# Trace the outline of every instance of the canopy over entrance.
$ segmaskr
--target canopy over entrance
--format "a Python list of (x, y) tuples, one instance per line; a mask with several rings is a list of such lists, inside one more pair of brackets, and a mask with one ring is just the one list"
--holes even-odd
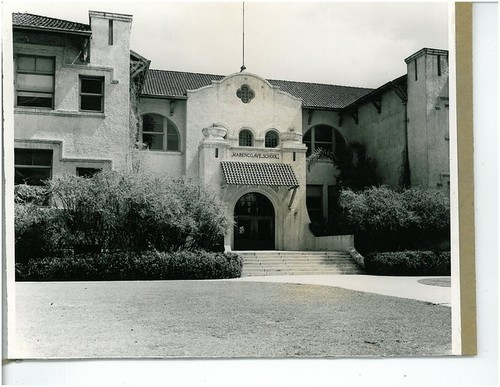
[(239, 162), (237, 161), (222, 161), (221, 164), (223, 173), (225, 180), (228, 185), (241, 185), (264, 186), (282, 186), (294, 188), (299, 186), (298, 180), (290, 164), (276, 163)]

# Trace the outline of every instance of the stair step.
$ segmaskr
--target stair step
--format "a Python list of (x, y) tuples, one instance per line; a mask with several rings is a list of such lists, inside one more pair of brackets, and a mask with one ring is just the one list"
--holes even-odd
[(362, 274), (362, 272), (357, 270), (347, 271), (338, 270), (334, 271), (333, 270), (329, 271), (313, 270), (315, 271), (276, 271), (268, 270), (270, 271), (254, 272), (245, 272), (241, 274), (245, 277), (256, 276), (265, 276), (288, 275), (349, 275)]
[(355, 266), (356, 265), (352, 262), (335, 263), (333, 262), (317, 263), (309, 263), (305, 262), (301, 263), (286, 263), (280, 262), (282, 263), (245, 263), (243, 267), (254, 268), (264, 268), (262, 267), (269, 268), (274, 267), (278, 268), (283, 267), (291, 267), (295, 268), (302, 267), (347, 267)]
[(328, 274), (332, 275), (353, 274), (362, 274), (363, 272), (352, 258), (349, 253), (345, 252), (327, 251), (243, 251), (237, 253), (243, 257), (243, 263), (242, 276), (259, 276), (282, 275), (315, 275)]

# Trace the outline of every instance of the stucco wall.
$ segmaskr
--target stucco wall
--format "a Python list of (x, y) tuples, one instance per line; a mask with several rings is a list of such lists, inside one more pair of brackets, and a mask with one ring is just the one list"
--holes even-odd
[(146, 168), (155, 173), (173, 176), (179, 176), (185, 173), (186, 125), (186, 100), (174, 100), (159, 98), (149, 98), (141, 97), (139, 101), (139, 111), (141, 115), (151, 113), (159, 114), (165, 117), (173, 123), (178, 131), (180, 139), (180, 151), (141, 151), (140, 157)]
[[(215, 123), (219, 123), (227, 129), (227, 137), (232, 145), (238, 145), (238, 133), (243, 128), (251, 130), (254, 136), (255, 144), (263, 146), (265, 132), (273, 127), (279, 132), (284, 132), (293, 127), (300, 132), (301, 128), (301, 100), (291, 96), (272, 86), (265, 80), (253, 74), (247, 73), (238, 73), (229, 76), (209, 86), (193, 91), (188, 91), (186, 130), (186, 173), (194, 175), (198, 174), (197, 156), (198, 146), (203, 138), (202, 129)], [(255, 93), (255, 97), (248, 103), (243, 103), (236, 95), (238, 89), (246, 83)]]
[[(408, 128), (409, 140), (409, 155), (412, 178), (412, 185), (433, 188), (448, 188), (445, 181), (443, 185), (443, 174), (449, 174), (449, 158), (448, 127), (449, 123), (448, 94), (448, 61), (446, 55), (440, 55), (441, 63), (441, 76), (438, 75), (437, 62), (437, 55), (432, 53), (424, 53), (408, 63), (408, 112), (409, 124)], [(417, 63), (418, 79), (415, 81), (415, 59)]]
[[(188, 174), (200, 174), (205, 184), (212, 186), (228, 206), (229, 211), (233, 213), (236, 202), (246, 193), (257, 192), (264, 194), (273, 204), (275, 211), (275, 248), (285, 250), (313, 249), (314, 239), (309, 230), (309, 218), (306, 207), (306, 169), (305, 156), (306, 148), (301, 141), (301, 129), (302, 113), (300, 100), (273, 87), (265, 80), (253, 74), (239, 73), (230, 76), (207, 87), (188, 93), (187, 108), (187, 118), (186, 161)], [(225, 160), (270, 163), (285, 163), (291, 165), (299, 183), (292, 202), (293, 190), (288, 187), (260, 186), (238, 186), (225, 184), (220, 163)], [(280, 133), (280, 142), (278, 148), (264, 148), (264, 135), (271, 127)], [(252, 130), (255, 147), (238, 147), (238, 135), (241, 128)], [(236, 92), (244, 84), (250, 86), (256, 96), (248, 103), (244, 103), (236, 96)], [(226, 236), (225, 244), (234, 247), (234, 237), (232, 229)], [(220, 132), (213, 127), (213, 123), (219, 123)], [(262, 157), (251, 157), (247, 155), (259, 155)]]
[(374, 105), (370, 102), (363, 104), (358, 107), (358, 123), (357, 125), (352, 117), (345, 117), (343, 123), (344, 132), (348, 141), (351, 142), (358, 141), (366, 146), (366, 156), (372, 158), (377, 162), (378, 170), (382, 179), (382, 183), (394, 188), (398, 188), (403, 165), (403, 153), (405, 145), (404, 105), (401, 100), (394, 91), (388, 91), (381, 96), (381, 111), (380, 115)]
[(76, 175), (76, 168), (90, 168), (99, 169), (103, 171), (107, 171), (111, 170), (111, 160), (84, 158), (68, 158), (63, 156), (62, 151), (62, 141), (42, 140), (37, 140), (33, 141), (29, 140), (16, 140), (14, 144), (15, 148), (22, 148), (37, 149), (52, 150), (53, 154), (52, 167), (52, 176), (56, 176), (64, 174), (69, 174)]
[[(308, 108), (303, 111), (303, 129), (304, 133), (312, 127), (318, 125), (323, 124), (331, 126), (341, 133), (347, 143), (352, 142), (360, 142), (366, 146), (367, 156), (376, 160), (383, 183), (395, 188), (398, 187), (403, 165), (403, 152), (405, 144), (404, 107), (401, 100), (394, 91), (388, 91), (381, 96), (381, 104), (382, 108), (380, 115), (372, 102), (364, 103), (358, 107), (358, 123), (349, 115), (343, 115), (341, 126), (338, 112), (322, 110), (314, 110), (311, 116)], [(334, 166), (325, 162), (320, 162), (310, 169), (307, 179), (308, 184), (316, 184), (333, 185), (338, 171)]]
[[(107, 25), (107, 19), (93, 18), (92, 23), (93, 34), (91, 46), (91, 60), (89, 64), (73, 64), (69, 62), (79, 55), (75, 48), (33, 45), (23, 43), (14, 45), (14, 52), (23, 54), (52, 56), (56, 57), (54, 109), (50, 110), (38, 108), (16, 108), (14, 117), (15, 139), (61, 141), (63, 158), (112, 159), (113, 168), (121, 169), (128, 168), (130, 164), (129, 105), (129, 55), (130, 20), (114, 20), (116, 43), (112, 46), (104, 45), (102, 34), (102, 25)], [(104, 77), (104, 113), (79, 112), (79, 75), (100, 76)]]
[[(346, 139), (345, 128), (339, 127), (339, 116), (337, 112), (324, 110), (303, 109), (302, 128), (303, 135), (314, 126), (319, 125), (328, 125), (340, 132)], [(307, 184), (320, 185), (334, 185), (336, 182), (336, 177), (339, 172), (332, 162), (324, 160), (325, 161), (320, 161), (314, 165), (310, 166), (307, 171)]]

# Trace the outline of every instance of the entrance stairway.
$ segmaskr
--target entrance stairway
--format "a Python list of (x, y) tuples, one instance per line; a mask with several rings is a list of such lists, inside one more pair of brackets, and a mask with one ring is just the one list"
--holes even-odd
[(294, 275), (321, 275), (328, 274), (332, 275), (347, 274), (364, 274), (363, 270), (358, 266), (348, 252), (326, 251), (234, 251), (243, 257), (242, 277), (255, 276)]

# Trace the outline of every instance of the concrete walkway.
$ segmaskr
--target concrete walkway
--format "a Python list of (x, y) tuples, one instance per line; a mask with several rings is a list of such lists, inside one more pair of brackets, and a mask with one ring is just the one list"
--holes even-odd
[(384, 276), (360, 275), (302, 275), (288, 276), (262, 276), (246, 277), (230, 280), (234, 281), (266, 282), (289, 283), (331, 286), (360, 291), (384, 295), (423, 301), (446, 306), (451, 306), (451, 287), (449, 287), (450, 277), (406, 277)]

